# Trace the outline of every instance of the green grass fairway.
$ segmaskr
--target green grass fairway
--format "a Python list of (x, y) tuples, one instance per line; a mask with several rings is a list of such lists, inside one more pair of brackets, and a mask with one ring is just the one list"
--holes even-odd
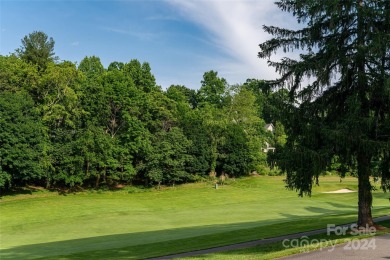
[[(345, 178), (341, 184), (338, 177), (323, 177), (319, 186), (314, 189), (312, 197), (299, 198), (296, 192), (285, 190), (282, 177), (247, 177), (225, 185), (216, 190), (210, 183), (189, 184), (161, 190), (151, 190), (137, 193), (131, 188), (110, 192), (86, 192), (64, 195), (42, 191), (35, 192), (31, 195), (4, 196), (0, 201), (1, 225), (1, 243), (0, 259), (32, 259), (36, 258), (63, 259), (136, 259), (181, 252), (280, 235), (318, 228), (323, 228), (329, 223), (344, 223), (356, 220), (357, 206), (357, 193), (337, 194), (325, 194), (320, 192), (336, 190), (343, 188), (357, 189), (357, 180), (353, 178)], [(374, 205), (373, 212), (375, 216), (390, 214), (389, 195), (377, 190), (374, 194)]]

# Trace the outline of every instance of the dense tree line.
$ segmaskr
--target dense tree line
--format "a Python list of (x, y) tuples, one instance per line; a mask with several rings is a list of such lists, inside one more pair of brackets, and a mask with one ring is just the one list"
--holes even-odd
[(141, 63), (137, 60), (132, 60), (127, 63), (113, 62), (105, 69), (98, 57), (86, 57), (77, 65), (67, 61), (60, 61), (54, 54), (54, 40), (42, 32), (34, 32), (22, 39), (22, 46), (9, 56), (0, 56), (0, 188), (7, 188), (17, 185), (33, 184), (48, 187), (81, 185), (91, 187), (121, 183), (134, 183), (148, 185), (171, 184), (195, 180), (202, 176), (227, 174), (238, 177), (254, 171), (260, 171), (266, 164), (266, 155), (262, 150), (265, 141), (272, 142), (273, 137), (264, 130), (265, 118), (268, 122), (278, 118), (277, 97), (281, 93), (273, 94), (262, 80), (249, 80), (243, 85), (231, 86), (214, 71), (205, 72), (198, 91), (182, 86), (173, 85), (164, 91), (157, 85), (148, 63)]

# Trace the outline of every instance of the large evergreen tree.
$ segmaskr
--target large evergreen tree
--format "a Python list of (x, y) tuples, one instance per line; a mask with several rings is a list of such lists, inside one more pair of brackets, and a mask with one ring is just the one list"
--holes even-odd
[(55, 43), (53, 38), (47, 36), (44, 32), (38, 31), (34, 31), (34, 32), (23, 38), (21, 47), (16, 50), (17, 55), (23, 60), (27, 62), (32, 64), (37, 65), (39, 70), (43, 70), (46, 69), (47, 63), (55, 61), (58, 57), (55, 57), (54, 48)]
[[(287, 115), (289, 119), (289, 137), (286, 147), (287, 156), (279, 163), (287, 173), (286, 183), (288, 188), (295, 189), (302, 195), (311, 193), (312, 184), (331, 162), (334, 154), (338, 155), (345, 166), (357, 166), (359, 192), (358, 213), (358, 226), (373, 225), (371, 212), (372, 202), (372, 186), (370, 182), (370, 171), (374, 160), (380, 162), (380, 173), (383, 191), (390, 188), (389, 159), (390, 143), (389, 128), (390, 106), (390, 2), (386, 0), (327, 0), (323, 1), (303, 0), (283, 0), (276, 3), (281, 10), (292, 13), (302, 25), (301, 29), (293, 30), (264, 25), (264, 30), (274, 37), (260, 45), (259, 58), (268, 58), (279, 49), (287, 51), (300, 49), (299, 59), (283, 58), (280, 62), (268, 61), (280, 74), (280, 78), (272, 82), (277, 87), (288, 87), (291, 97), (298, 101), (299, 105), (291, 105)], [(306, 80), (309, 76), (312, 80)]]

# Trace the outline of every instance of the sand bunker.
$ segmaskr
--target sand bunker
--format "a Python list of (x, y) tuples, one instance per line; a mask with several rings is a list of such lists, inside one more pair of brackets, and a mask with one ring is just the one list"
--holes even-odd
[(325, 192), (322, 193), (346, 193), (357, 192), (349, 189), (340, 189), (340, 190)]

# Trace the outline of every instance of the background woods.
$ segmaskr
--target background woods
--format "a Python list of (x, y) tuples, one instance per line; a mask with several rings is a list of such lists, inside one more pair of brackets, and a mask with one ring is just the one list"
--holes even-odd
[(276, 100), (280, 95), (272, 93), (263, 81), (251, 80), (242, 85), (231, 86), (214, 71), (205, 72), (198, 91), (174, 84), (165, 91), (157, 86), (149, 64), (133, 60), (127, 63), (113, 62), (105, 69), (98, 56), (86, 57), (77, 65), (67, 61), (60, 61), (54, 52), (54, 40), (42, 32), (34, 32), (22, 39), (22, 46), (9, 56), (0, 56), (0, 187), (7, 189), (13, 186), (31, 184), (49, 187), (71, 187), (77, 185), (96, 187), (121, 183), (131, 183), (147, 185), (174, 184), (198, 179), (211, 173), (218, 176), (224, 173), (236, 177), (246, 175), (253, 171), (263, 172), (267, 165), (267, 156), (262, 150), (266, 141), (275, 146), (274, 136), (264, 130), (265, 120), (277, 119), (278, 107)]

